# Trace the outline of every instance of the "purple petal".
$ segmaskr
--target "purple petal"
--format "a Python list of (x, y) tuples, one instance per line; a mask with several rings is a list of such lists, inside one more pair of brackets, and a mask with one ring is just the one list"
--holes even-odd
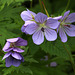
[(10, 67), (12, 64), (13, 59), (10, 55), (7, 59), (6, 57), (5, 63), (6, 61), (6, 67)]
[(21, 18), (25, 21), (32, 20), (33, 19), (32, 16), (32, 14), (35, 18), (36, 14), (35, 13), (27, 9), (27, 11), (23, 11), (21, 14)]
[(3, 51), (4, 51), (10, 47), (10, 42), (6, 42), (5, 46), (3, 47)]
[(64, 26), (65, 32), (68, 34), (66, 35), (73, 37), (71, 36), (75, 36), (75, 26), (71, 25), (69, 26), (71, 27)]
[(28, 25), (32, 24), (30, 23), (36, 23), (33, 21), (25, 21), (25, 24), (21, 27), (21, 31), (27, 34), (27, 31), (26, 33), (25, 29), (27, 26)]
[(63, 21), (65, 17), (66, 18), (70, 12), (70, 10), (69, 10), (65, 12), (63, 17), (62, 18)]
[(48, 56), (43, 56), (46, 58), (43, 60), (47, 61), (48, 60)]
[(52, 67), (56, 67), (57, 65), (57, 63), (55, 62), (51, 62), (50, 65)]
[(47, 15), (46, 15), (42, 13), (38, 13), (35, 17), (35, 21), (41, 23), (42, 23), (47, 20)]
[(21, 62), (24, 62), (24, 58), (20, 53), (21, 58), (22, 56)]
[(13, 51), (21, 53), (25, 51), (19, 48), (14, 48)]
[(21, 14), (21, 18), (25, 21), (32, 20), (32, 17), (30, 13), (27, 12), (29, 11), (23, 11)]
[(21, 60), (22, 58), (19, 53), (15, 52), (13, 54), (12, 52), (12, 57), (14, 57), (16, 59)]
[(67, 18), (65, 21), (67, 23), (71, 23), (75, 22), (75, 13), (71, 13)]
[(5, 54), (2, 60), (10, 56), (11, 54), (11, 52), (9, 52)]
[(32, 14), (35, 18), (36, 14), (33, 12), (27, 9), (28, 13)]
[(18, 41), (16, 42), (15, 43), (16, 46), (26, 46), (27, 45), (27, 41), (19, 37), (18, 36)]
[(11, 47), (7, 49), (3, 52), (8, 52), (12, 50), (13, 50), (14, 46), (12, 49)]
[(13, 59), (12, 65), (16, 67), (17, 67), (21, 64), (21, 60)]
[(56, 29), (60, 23), (59, 21), (58, 23), (58, 20), (50, 18), (49, 18), (46, 23), (47, 26), (53, 29)]
[(32, 38), (34, 43), (38, 45), (40, 45), (44, 40), (44, 35), (42, 31), (40, 30), (38, 31), (37, 31), (33, 34)]
[(25, 21), (24, 27), (25, 26), (30, 25), (32, 23), (36, 23), (33, 21)]
[(60, 36), (62, 42), (66, 42), (67, 41), (67, 37), (63, 29), (64, 28), (60, 28), (59, 32), (59, 36)]
[(58, 33), (60, 26), (60, 24), (57, 28), (56, 32)]
[(22, 33), (23, 32), (27, 32), (25, 30), (26, 26), (23, 25), (21, 28)]
[(28, 25), (25, 30), (27, 33), (31, 35), (32, 34), (38, 29), (38, 25), (35, 23), (31, 23), (33, 24)]
[(12, 42), (12, 43), (17, 41), (19, 38), (10, 38), (12, 39), (7, 39), (8, 42)]
[(57, 35), (56, 31), (48, 28), (45, 28), (44, 32), (45, 30), (45, 36), (48, 41), (53, 41), (57, 39)]
[(21, 31), (25, 33), (25, 34), (29, 34), (25, 31), (25, 28), (28, 27), (23, 25), (21, 28)]
[(61, 16), (56, 17), (52, 18), (55, 19), (59, 20), (63, 17)]
[(70, 28), (75, 31), (75, 25), (70, 24)]

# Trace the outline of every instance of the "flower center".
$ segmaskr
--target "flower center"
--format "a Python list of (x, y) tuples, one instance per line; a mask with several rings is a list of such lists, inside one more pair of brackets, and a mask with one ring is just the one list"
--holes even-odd
[(45, 23), (43, 23), (38, 25), (42, 28), (46, 28), (47, 26), (46, 27)]
[(10, 47), (14, 48), (12, 47), (15, 47), (15, 43), (11, 43), (10, 46)]
[(63, 22), (62, 21), (60, 25), (63, 26), (66, 24)]
[(70, 28), (70, 25), (67, 25), (71, 23), (68, 23), (60, 22), (62, 23), (59, 25), (64, 26), (66, 26)]

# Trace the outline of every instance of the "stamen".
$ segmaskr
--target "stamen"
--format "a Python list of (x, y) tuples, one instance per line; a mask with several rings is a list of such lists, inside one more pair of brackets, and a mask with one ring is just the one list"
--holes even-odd
[(44, 28), (42, 28), (41, 29), (44, 33)]
[(65, 25), (63, 25), (68, 27), (71, 28), (70, 25)]
[(32, 19), (34, 19), (34, 17), (31, 13)]
[(43, 1), (42, 2), (42, 3), (44, 7), (46, 13), (49, 18), (49, 16), (48, 12)]

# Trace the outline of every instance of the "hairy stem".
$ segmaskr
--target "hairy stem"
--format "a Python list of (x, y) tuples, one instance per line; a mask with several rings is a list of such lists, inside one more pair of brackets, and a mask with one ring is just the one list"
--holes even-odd
[(34, 0), (32, 0), (30, 4), (30, 8), (32, 8), (32, 1)]
[(42, 0), (39, 0), (39, 3), (41, 8), (41, 12), (43, 12), (43, 7), (41, 1)]
[(68, 0), (67, 6), (66, 7), (66, 11), (68, 9), (70, 2), (70, 0)]
[(42, 0), (42, 3), (44, 7), (46, 13), (49, 18), (49, 16), (48, 12), (43, 2)]
[(69, 56), (70, 60), (71, 63), (74, 71), (74, 75), (75, 75), (75, 66), (73, 61), (72, 60), (71, 55), (68, 50), (65, 46), (63, 42), (63, 45), (65, 49)]

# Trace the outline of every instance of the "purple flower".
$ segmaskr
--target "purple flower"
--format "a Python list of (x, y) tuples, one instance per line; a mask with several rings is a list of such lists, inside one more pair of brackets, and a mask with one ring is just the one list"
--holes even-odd
[[(17, 47), (20, 46), (26, 46), (27, 45), (27, 41), (19, 37), (17, 38), (7, 39), (7, 41), (3, 49), (4, 52), (9, 52), (5, 54), (2, 60), (3, 60), (4, 58), (6, 63), (6, 67), (10, 67), (12, 65), (17, 67), (22, 63), (20, 62), (24, 62), (24, 58), (23, 57), (20, 53), (24, 52), (25, 51)], [(7, 59), (5, 59), (5, 58), (6, 58)]]
[(43, 60), (47, 61), (48, 60), (48, 56), (43, 56), (46, 58)]
[[(17, 67), (22, 63), (20, 62), (24, 62), (24, 60), (23, 56), (19, 53), (13, 51), (9, 51), (9, 52), (5, 54), (2, 60), (3, 60), (4, 58), (6, 63), (6, 67), (10, 67), (12, 65), (16, 67)], [(5, 59), (5, 58), (6, 58), (7, 59)]]
[(42, 58), (39, 60), (43, 60), (47, 61), (48, 60), (48, 56), (44, 56), (45, 58), (46, 59)]
[[(59, 20), (60, 21), (60, 25), (58, 26), (58, 28), (57, 28), (57, 33), (59, 31), (59, 36), (60, 36), (62, 42), (66, 42), (67, 41), (67, 35), (71, 37), (74, 37), (75, 36), (75, 25), (72, 24), (73, 22), (75, 22), (75, 13), (71, 13), (70, 16), (69, 13), (70, 11), (68, 11), (64, 13), (64, 16)], [(67, 34), (67, 35), (66, 35)]]
[(43, 43), (44, 39), (44, 35), (48, 41), (52, 41), (56, 40), (57, 36), (57, 34), (55, 30), (53, 30), (57, 28), (59, 24), (58, 20), (50, 18), (48, 18), (45, 14), (41, 13), (39, 13), (35, 16), (34, 20), (35, 18), (35, 22), (33, 23), (31, 23), (28, 25), (27, 26), (25, 29), (26, 32), (31, 35), (33, 34), (32, 38), (34, 43), (38, 45), (41, 45), (39, 44)]
[(34, 23), (34, 17), (37, 15), (35, 13), (27, 9), (27, 11), (23, 11), (21, 14), (21, 18), (25, 21), (25, 24), (22, 26), (21, 31), (26, 33), (25, 29), (27, 25), (31, 24), (29, 23)]
[(56, 67), (57, 65), (57, 63), (55, 62), (51, 62), (50, 65), (52, 67)]
[(61, 16), (56, 17), (52, 18), (55, 19), (59, 20), (63, 17)]
[(27, 41), (19, 37), (17, 38), (7, 39), (7, 41), (3, 49), (4, 52), (8, 52), (12, 50), (20, 53), (23, 52), (25, 51), (19, 48), (16, 47), (21, 46), (26, 46), (27, 45)]

